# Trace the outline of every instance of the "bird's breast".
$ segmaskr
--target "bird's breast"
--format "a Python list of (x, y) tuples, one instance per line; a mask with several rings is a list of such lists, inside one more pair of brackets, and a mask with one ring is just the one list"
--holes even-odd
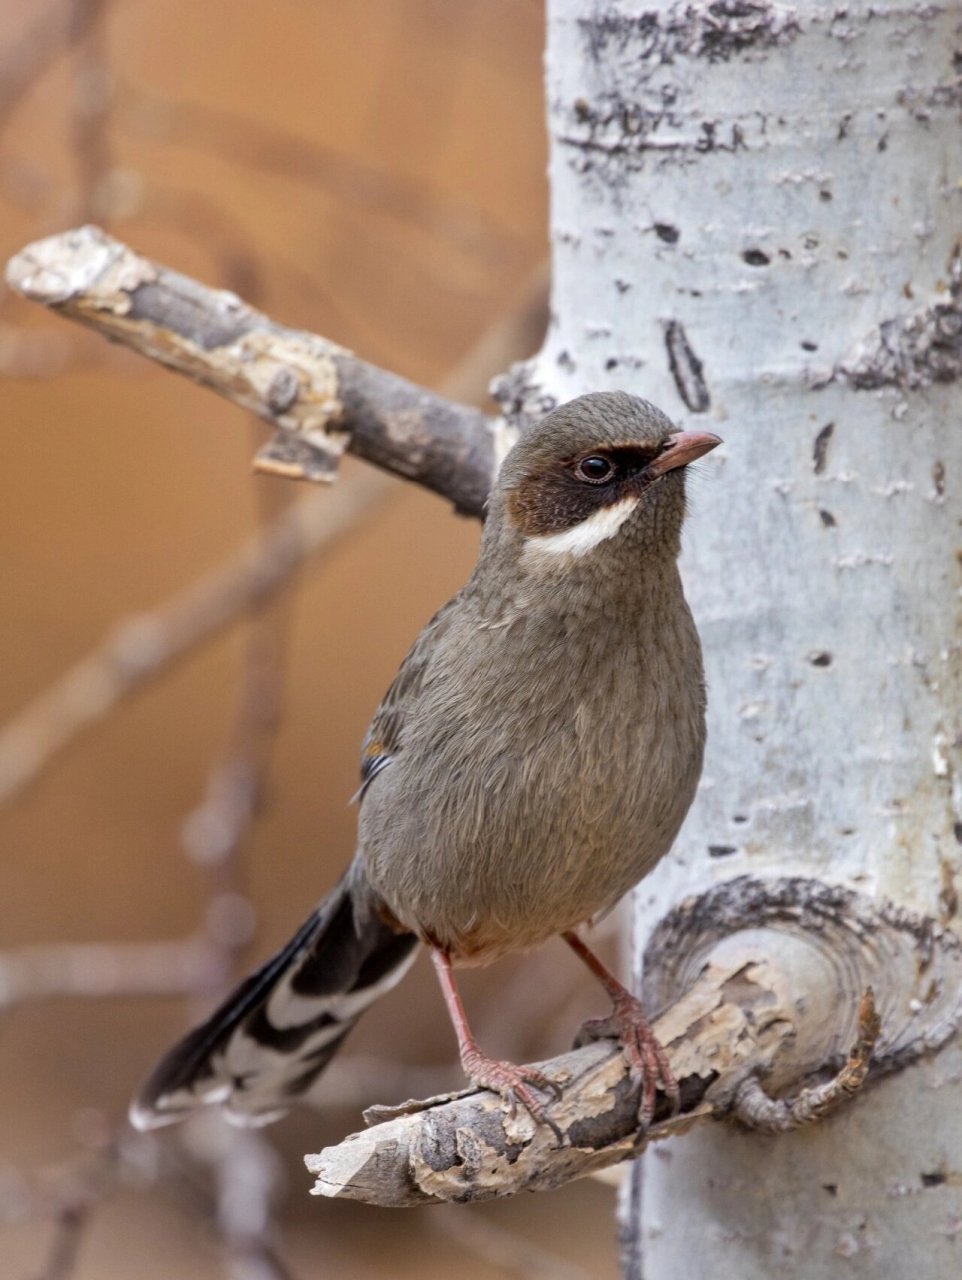
[(400, 921), (465, 962), (482, 962), (502, 953), (532, 946), (609, 908), (665, 854), (691, 801), (700, 768), (704, 731), (700, 653), (690, 617), (666, 650), (651, 647), (640, 624), (585, 627), (582, 620), (555, 614), (525, 617), (509, 626), (480, 628), (469, 638), (455, 636), (450, 654), (441, 652), (406, 719), (396, 760), (374, 780), (361, 812), (361, 848), (371, 882)]

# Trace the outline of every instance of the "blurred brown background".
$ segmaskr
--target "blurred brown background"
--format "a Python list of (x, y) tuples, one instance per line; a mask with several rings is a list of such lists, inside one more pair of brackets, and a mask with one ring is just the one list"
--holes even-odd
[[(0, 258), (43, 235), (92, 220), (161, 262), (236, 291), (284, 322), (318, 331), (411, 378), (435, 387), (522, 296), (546, 254), (541, 5), (534, 0), (276, 0), (270, 5), (244, 0), (5, 0), (0, 7)], [(0, 715), (9, 720), (126, 617), (151, 608), (223, 560), (255, 530), (259, 514), (304, 493), (287, 481), (252, 476), (249, 461), (261, 436), (240, 412), (186, 382), (3, 293), (0, 312), (4, 476), (0, 521)], [(130, 1091), (188, 1017), (183, 998), (24, 1000), (5, 1012), (0, 1034), (0, 1265), (2, 1276), (153, 1280), (234, 1274), (202, 1203), (207, 1190), (155, 1180), (157, 1151), (201, 1151), (201, 1173), (220, 1139), (168, 1133), (112, 1161)], [(34, 944), (173, 940), (199, 932), (219, 886), (184, 854), (180, 835), (230, 737), (248, 642), (242, 620), (78, 740), (0, 813), (0, 1007), (5, 1002), (3, 960)], [(471, 569), (479, 531), (436, 499), (398, 484), (396, 495), (302, 574), (285, 612), (283, 716), (270, 755), (268, 791), (226, 888), (250, 894), (257, 926), (244, 956), (253, 961), (284, 940), (343, 867), (352, 850), (358, 746), (368, 719), (414, 634)], [(360, 1106), (458, 1082), (453, 1039), (428, 967), (424, 963), (361, 1025), (317, 1110), (302, 1109), (270, 1131), (288, 1191), (279, 1205), (278, 1249), (293, 1276), (606, 1277), (616, 1275), (612, 1190), (594, 1181), (512, 1203), (400, 1213), (311, 1200), (300, 1156), (358, 1127)], [(582, 1016), (602, 1009), (561, 949), (466, 978), (465, 993), (486, 1048), (519, 1056), (561, 1051)]]

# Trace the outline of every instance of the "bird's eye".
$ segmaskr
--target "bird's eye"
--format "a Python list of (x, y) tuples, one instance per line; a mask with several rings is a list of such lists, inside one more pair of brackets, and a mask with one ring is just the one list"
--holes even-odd
[(603, 484), (611, 480), (614, 475), (615, 469), (610, 459), (601, 455), (591, 455), (579, 461), (575, 469), (576, 476), (581, 480), (591, 484)]

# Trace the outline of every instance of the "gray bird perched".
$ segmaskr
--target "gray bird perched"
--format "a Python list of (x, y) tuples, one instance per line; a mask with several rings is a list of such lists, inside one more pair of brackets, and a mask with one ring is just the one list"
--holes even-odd
[(592, 1027), (594, 1034), (616, 1034), (644, 1079), (643, 1119), (651, 1119), (658, 1082), (671, 1095), (678, 1089), (639, 1004), (573, 932), (611, 907), (667, 853), (694, 796), (702, 762), (705, 702), (701, 651), (676, 564), (685, 509), (685, 467), (721, 442), (709, 433), (677, 432), (664, 414), (643, 399), (617, 392), (585, 395), (555, 410), (527, 432), (506, 457), (491, 496), (478, 560), (469, 582), (432, 618), (410, 651), (373, 720), (363, 747), (358, 849), (344, 877), (286, 946), (162, 1059), (131, 1108), (132, 1123), (143, 1129), (175, 1121), (202, 1104), (220, 1104), (235, 1123), (261, 1124), (280, 1116), (312, 1084), (366, 1008), (404, 975), (421, 941), (434, 959), (467, 1076), (552, 1123), (538, 1094), (555, 1086), (534, 1068), (494, 1061), (483, 1054), (468, 1029), (452, 966), (482, 964), (561, 935), (600, 978), (613, 1001), (613, 1014)]

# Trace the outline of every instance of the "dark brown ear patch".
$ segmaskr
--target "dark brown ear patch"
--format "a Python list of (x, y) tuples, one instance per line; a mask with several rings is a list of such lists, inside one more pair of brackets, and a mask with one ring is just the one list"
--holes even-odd
[[(507, 506), (510, 519), (525, 537), (549, 535), (562, 532), (579, 524), (597, 511), (618, 501), (637, 486), (637, 480), (660, 450), (625, 444), (615, 446), (605, 445), (582, 451), (576, 456), (544, 463), (541, 469), (530, 471), (508, 494)], [(611, 475), (600, 479), (590, 473), (601, 469), (583, 465), (586, 460), (607, 459), (612, 465)]]

